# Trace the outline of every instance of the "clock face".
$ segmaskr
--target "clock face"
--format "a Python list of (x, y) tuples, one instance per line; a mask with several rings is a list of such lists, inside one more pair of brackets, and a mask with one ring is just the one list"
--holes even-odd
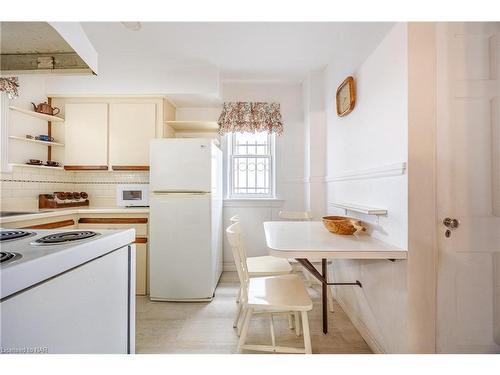
[(342, 87), (339, 94), (340, 98), (339, 104), (340, 108), (340, 112), (342, 113), (348, 110), (350, 105), (350, 86), (347, 84)]
[(336, 99), (337, 103), (337, 112), (338, 116), (344, 116), (348, 114), (353, 110), (355, 102), (355, 98), (354, 79), (350, 76), (340, 85), (337, 91)]

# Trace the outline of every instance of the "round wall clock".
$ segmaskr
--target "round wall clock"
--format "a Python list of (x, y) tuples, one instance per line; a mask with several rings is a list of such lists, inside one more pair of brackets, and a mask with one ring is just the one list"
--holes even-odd
[(353, 77), (349, 76), (342, 82), (338, 88), (336, 93), (336, 97), (337, 115), (341, 117), (348, 114), (354, 109), (356, 96), (354, 81)]

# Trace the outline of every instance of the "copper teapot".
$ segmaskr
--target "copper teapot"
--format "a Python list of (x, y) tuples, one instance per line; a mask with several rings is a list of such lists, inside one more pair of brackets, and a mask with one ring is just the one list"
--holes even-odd
[[(46, 102), (41, 103), (37, 105), (34, 105), (36, 104), (32, 102), (31, 104), (33, 105), (35, 113), (36, 112), (51, 115), (57, 115), (60, 111), (60, 109), (56, 107), (52, 107)], [(54, 111), (58, 110), (57, 111), (57, 112)]]

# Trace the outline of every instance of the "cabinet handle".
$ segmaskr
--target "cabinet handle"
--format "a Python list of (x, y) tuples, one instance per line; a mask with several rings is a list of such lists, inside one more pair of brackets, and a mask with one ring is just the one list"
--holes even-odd
[(84, 224), (147, 224), (148, 222), (148, 218), (80, 218), (77, 223)]
[(150, 170), (150, 166), (144, 165), (145, 166), (141, 165), (131, 166), (123, 165), (117, 166), (119, 165), (113, 165), (112, 168), (112, 170), (119, 171), (148, 171)]
[(64, 165), (64, 169), (67, 170), (108, 170), (108, 166), (106, 165)]
[(65, 220), (61, 221), (53, 222), (24, 227), (21, 229), (53, 229), (65, 227), (74, 225), (76, 221), (72, 220)]

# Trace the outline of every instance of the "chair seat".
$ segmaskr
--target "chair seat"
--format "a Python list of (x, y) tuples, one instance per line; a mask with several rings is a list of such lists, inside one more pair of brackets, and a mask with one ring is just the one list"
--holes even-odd
[(291, 274), (289, 275), (251, 278), (249, 281), (248, 294), (248, 306), (261, 310), (307, 311), (312, 310), (312, 301), (301, 278), (296, 275)]
[(249, 275), (251, 277), (265, 276), (282, 275), (288, 274), (292, 272), (292, 268), (287, 259), (270, 256), (260, 256), (256, 257), (249, 257), (246, 262)]

